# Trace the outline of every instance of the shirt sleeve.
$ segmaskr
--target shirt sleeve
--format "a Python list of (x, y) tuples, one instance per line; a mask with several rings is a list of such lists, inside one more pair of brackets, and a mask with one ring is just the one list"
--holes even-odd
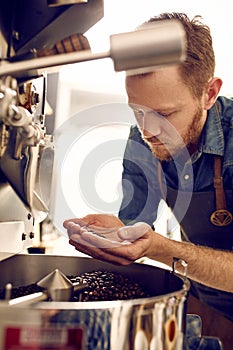
[(142, 139), (139, 131), (136, 126), (131, 127), (130, 134), (126, 146), (123, 162), (122, 185), (122, 189), (123, 197), (119, 212), (119, 218), (127, 225), (131, 225), (137, 222), (145, 222), (152, 226), (157, 216), (157, 210), (161, 197), (161, 193), (157, 176), (158, 162)]

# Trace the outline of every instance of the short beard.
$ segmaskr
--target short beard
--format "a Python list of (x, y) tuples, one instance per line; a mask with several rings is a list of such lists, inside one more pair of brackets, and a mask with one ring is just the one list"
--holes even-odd
[[(183, 135), (181, 134), (178, 139), (178, 143), (176, 145), (174, 142), (169, 144), (169, 148), (165, 146), (166, 145), (157, 147), (155, 146), (149, 141), (142, 136), (142, 137), (145, 142), (149, 147), (153, 155), (158, 159), (162, 161), (170, 161), (174, 156), (178, 156), (182, 151), (186, 147), (188, 151), (192, 148), (193, 144), (196, 147), (200, 136), (203, 124), (202, 123), (202, 118), (203, 110), (201, 106), (199, 105), (195, 114), (190, 124), (186, 128), (187, 132)], [(175, 140), (172, 136), (171, 139)], [(182, 139), (182, 142), (179, 141)]]

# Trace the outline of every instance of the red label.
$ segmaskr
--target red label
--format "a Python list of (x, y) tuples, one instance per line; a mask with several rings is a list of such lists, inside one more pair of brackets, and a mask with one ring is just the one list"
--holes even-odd
[(82, 328), (62, 328), (58, 327), (50, 328), (52, 327), (46, 328), (36, 327), (24, 326), (22, 327), (9, 327), (5, 328), (4, 337), (4, 350), (50, 350), (54, 349), (59, 350), (83, 350), (83, 333), (84, 333)]

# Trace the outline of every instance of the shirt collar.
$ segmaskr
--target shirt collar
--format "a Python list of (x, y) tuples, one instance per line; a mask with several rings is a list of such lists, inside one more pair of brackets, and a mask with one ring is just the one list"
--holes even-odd
[(199, 152), (203, 152), (223, 156), (224, 154), (224, 137), (221, 123), (219, 105), (217, 101), (213, 106), (208, 112), (206, 123), (205, 123), (202, 134), (198, 149), (199, 149)]

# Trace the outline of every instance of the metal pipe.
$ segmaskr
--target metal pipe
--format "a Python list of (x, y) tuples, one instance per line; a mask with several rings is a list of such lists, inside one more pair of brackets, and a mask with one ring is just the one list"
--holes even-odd
[(36, 292), (38, 293), (34, 293), (24, 296), (12, 299), (8, 301), (8, 305), (10, 306), (14, 306), (18, 305), (22, 306), (29, 305), (29, 304), (38, 302), (47, 300), (48, 299), (48, 295), (46, 293), (42, 292)]
[(27, 72), (31, 70), (46, 69), (63, 65), (76, 63), (106, 58), (110, 57), (113, 61), (115, 71), (133, 70), (138, 69), (142, 72), (150, 71), (155, 67), (170, 64), (176, 64), (182, 62), (185, 57), (186, 42), (184, 29), (178, 21), (160, 21), (153, 24), (144, 25), (142, 29), (131, 32), (117, 34), (110, 36), (110, 50), (105, 52), (97, 53), (93, 53), (88, 50), (36, 58), (31, 59), (18, 62), (7, 63), (3, 62), (0, 66), (0, 75), (12, 75), (21, 72)]

